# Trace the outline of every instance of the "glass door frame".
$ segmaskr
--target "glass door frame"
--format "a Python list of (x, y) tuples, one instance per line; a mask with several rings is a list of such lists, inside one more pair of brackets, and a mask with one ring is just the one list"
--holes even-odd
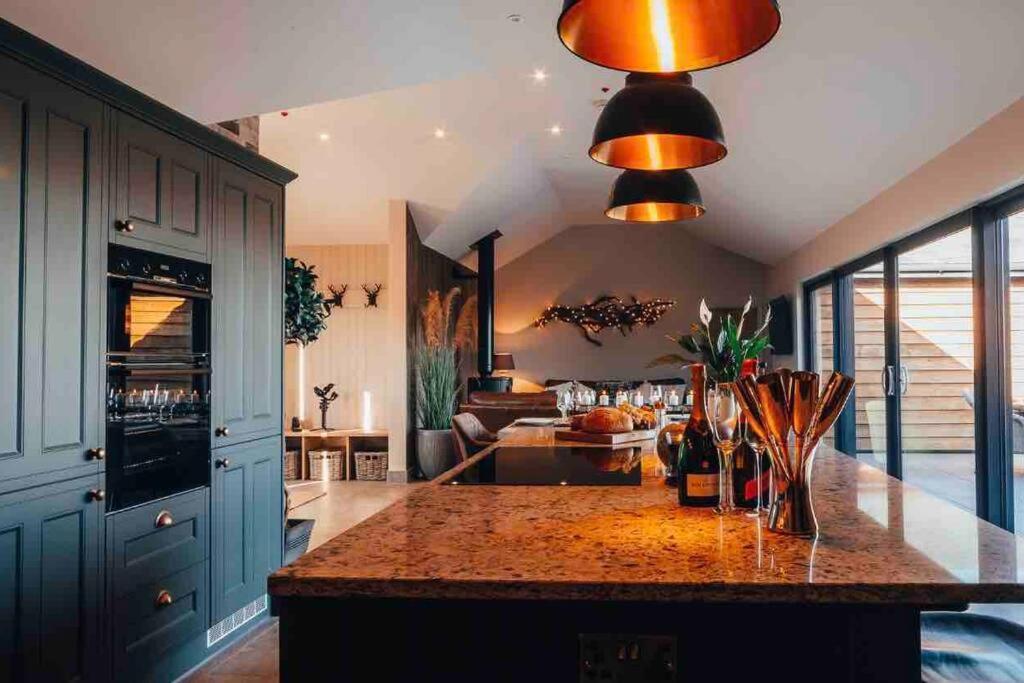
[[(976, 509), (978, 516), (1013, 532), (1014, 515), (1011, 399), (1008, 216), (1024, 209), (1024, 187), (956, 214), (922, 230), (803, 283), (804, 368), (809, 370), (816, 342), (811, 323), (814, 290), (832, 284), (834, 364), (837, 371), (853, 376), (855, 365), (853, 289), (853, 274), (867, 266), (883, 263), (885, 368), (891, 380), (886, 398), (887, 474), (903, 479), (901, 438), (899, 306), (899, 255), (969, 227), (972, 232), (972, 259), (974, 332), (975, 448)], [(836, 449), (856, 453), (855, 393), (836, 425)]]

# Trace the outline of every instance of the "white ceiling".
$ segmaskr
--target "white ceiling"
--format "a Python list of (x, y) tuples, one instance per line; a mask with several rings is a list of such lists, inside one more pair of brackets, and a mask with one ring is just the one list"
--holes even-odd
[[(585, 155), (603, 86), (620, 88), (623, 75), (586, 64), (560, 46), (554, 31), (560, 0), (410, 0), (198, 1), (95, 0), (69, 20), (66, 0), (0, 0), (0, 15), (203, 122), (269, 112), (262, 120), (262, 152), (301, 174), (288, 194), (288, 231), (294, 243), (384, 241), (385, 199), (407, 198), (427, 243), (457, 258), (478, 237), (498, 227), (508, 236), (499, 242), (498, 262), (505, 262), (570, 225), (598, 223), (614, 172), (592, 163)], [(1024, 3), (1020, 0), (784, 0), (782, 30), (766, 48), (744, 60), (694, 76), (722, 117), (730, 153), (723, 162), (694, 172), (709, 210), (703, 218), (679, 227), (703, 239), (767, 263), (775, 262), (985, 121), (1024, 94)], [(536, 67), (551, 74), (543, 85), (529, 78)], [(556, 138), (545, 131), (556, 122), (566, 130)], [(450, 133), (443, 141), (432, 136), (439, 125)], [(506, 19), (511, 12), (523, 15), (519, 24)]]

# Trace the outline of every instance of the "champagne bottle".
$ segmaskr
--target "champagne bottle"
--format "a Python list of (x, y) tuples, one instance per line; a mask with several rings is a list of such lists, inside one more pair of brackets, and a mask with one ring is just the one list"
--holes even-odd
[[(734, 500), (737, 507), (751, 509), (756, 508), (758, 488), (761, 489), (761, 504), (766, 505), (768, 497), (768, 491), (770, 479), (770, 461), (767, 455), (762, 456), (759, 470), (756, 456), (753, 450), (744, 439), (734, 452), (733, 461), (734, 468), (733, 477)], [(740, 378), (757, 374), (757, 359), (745, 359), (742, 364), (740, 372)]]
[(678, 483), (679, 505), (707, 507), (717, 505), (719, 497), (718, 493), (719, 481), (719, 460), (705, 412), (705, 393), (706, 383), (703, 364), (690, 365), (693, 390), (693, 404), (691, 414), (684, 432), (679, 452), (679, 464), (677, 469)]

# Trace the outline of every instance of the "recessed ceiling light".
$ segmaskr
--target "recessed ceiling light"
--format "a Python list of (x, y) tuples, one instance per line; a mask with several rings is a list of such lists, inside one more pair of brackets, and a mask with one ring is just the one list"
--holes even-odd
[(436, 139), (444, 139), (447, 135), (445, 129), (441, 128), (436, 128), (433, 134)]
[(329, 134), (325, 132), (321, 132), (319, 135), (319, 140), (322, 141), (326, 141), (330, 140), (330, 136)]
[(510, 21), (514, 23), (520, 23), (522, 20), (522, 16), (517, 13), (513, 13), (506, 16), (506, 18)]
[(551, 135), (557, 136), (561, 134), (563, 129), (559, 124), (553, 124), (548, 130)]
[(545, 70), (540, 68), (536, 68), (532, 73), (532, 77), (535, 82), (541, 83), (545, 81), (548, 76)]

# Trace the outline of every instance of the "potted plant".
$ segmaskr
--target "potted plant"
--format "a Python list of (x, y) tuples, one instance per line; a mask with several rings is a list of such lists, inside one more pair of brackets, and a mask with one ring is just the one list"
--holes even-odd
[[(294, 258), (285, 258), (284, 310), (285, 343), (305, 347), (317, 340), (326, 328), (331, 309), (331, 305), (317, 289), (318, 276), (315, 272), (315, 266), (307, 264)], [(299, 416), (292, 416), (292, 429), (298, 431), (301, 427)], [(326, 423), (325, 415), (322, 423)]]
[(315, 272), (315, 266), (306, 264), (294, 258), (285, 258), (285, 296), (284, 311), (286, 344), (297, 344), (306, 346), (317, 340), (326, 328), (331, 305), (316, 288), (318, 276)]
[(704, 365), (707, 380), (713, 382), (731, 382), (737, 380), (744, 360), (757, 358), (765, 349), (770, 348), (769, 339), (766, 330), (771, 317), (769, 309), (761, 325), (747, 338), (742, 337), (745, 319), (752, 308), (752, 297), (746, 302), (738, 321), (733, 321), (732, 316), (720, 317), (720, 328), (716, 334), (712, 333), (711, 325), (713, 316), (704, 299), (700, 303), (700, 323), (693, 323), (688, 334), (667, 335), (668, 339), (678, 345), (685, 354), (675, 353), (660, 356), (649, 363), (648, 367), (663, 365), (687, 365), (696, 361)]
[(475, 310), (472, 299), (463, 306), (453, 330), (452, 321), (455, 302), (460, 293), (459, 288), (453, 286), (442, 299), (439, 291), (430, 290), (421, 310), (420, 328), (415, 351), (414, 366), (416, 377), (416, 407), (417, 427), (416, 450), (420, 470), (427, 479), (433, 479), (454, 465), (455, 456), (451, 433), (452, 417), (455, 413), (460, 390), (459, 367), (459, 350), (469, 343), (473, 327), (470, 312)]

